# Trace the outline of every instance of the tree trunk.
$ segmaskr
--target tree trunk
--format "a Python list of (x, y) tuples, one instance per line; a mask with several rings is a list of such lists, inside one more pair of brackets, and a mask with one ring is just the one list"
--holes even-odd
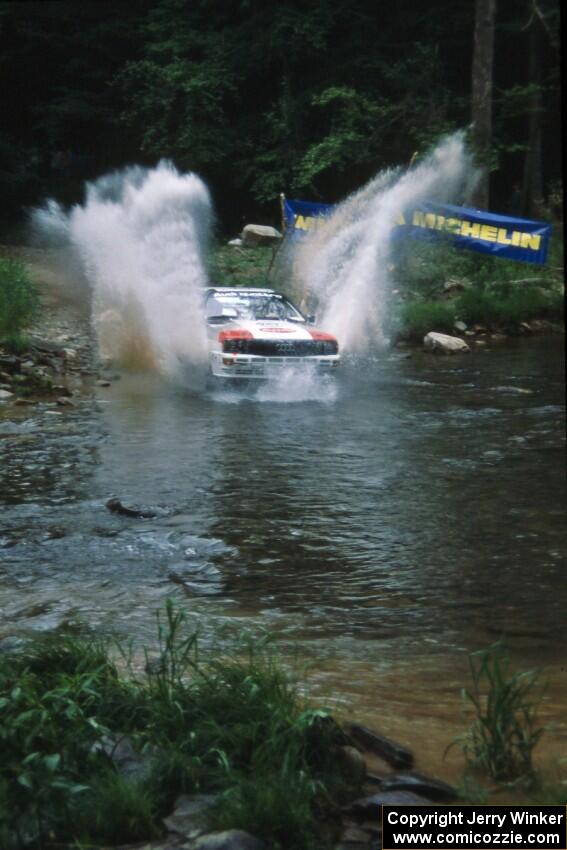
[(472, 69), (472, 137), (478, 163), (481, 169), (481, 176), (473, 199), (476, 206), (482, 209), (489, 209), (489, 166), (492, 136), (492, 86), (494, 43), (494, 31), (496, 0), (475, 0), (475, 18), (474, 47)]
[(543, 200), (542, 123), (543, 106), (542, 101), (542, 69), (541, 65), (542, 29), (540, 21), (533, 16), (529, 30), (529, 51), (528, 66), (529, 74), (528, 81), (532, 88), (529, 98), (528, 148), (525, 155), (522, 191), (522, 213), (526, 215), (537, 216)]

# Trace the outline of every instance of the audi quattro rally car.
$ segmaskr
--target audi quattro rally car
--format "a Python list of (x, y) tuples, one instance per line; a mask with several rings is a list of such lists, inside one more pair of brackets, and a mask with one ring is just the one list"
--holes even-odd
[(218, 378), (264, 379), (274, 376), (284, 367), (310, 367), (321, 373), (332, 373), (340, 361), (337, 341), (334, 335), (316, 330), (311, 325), (311, 319), (303, 315), (287, 298), (271, 289), (224, 287), (207, 288), (205, 304), (211, 375)]

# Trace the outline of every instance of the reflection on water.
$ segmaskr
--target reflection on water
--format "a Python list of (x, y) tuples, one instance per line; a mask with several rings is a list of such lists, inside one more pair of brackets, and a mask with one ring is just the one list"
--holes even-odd
[[(297, 641), (313, 664), (310, 686), (347, 713), (351, 710), (407, 742), (417, 741), (428, 759), (462, 727), (457, 711), (458, 691), (466, 679), (466, 653), (503, 637), (520, 666), (550, 665), (552, 684), (544, 709), (557, 720), (564, 695), (567, 589), (565, 578), (565, 475), (562, 340), (544, 339), (452, 360), (421, 355), (345, 365), (333, 396), (286, 403), (271, 393), (195, 395), (150, 378), (124, 378), (70, 412), (33, 414), (16, 407), (0, 421), (2, 519), (0, 529), (0, 637), (76, 623), (151, 641), (154, 633), (153, 611), (171, 594), (204, 626), (226, 621), (273, 629), (286, 643)], [(114, 494), (124, 501), (164, 507), (156, 519), (138, 520), (108, 513), (103, 503)], [(567, 731), (563, 725), (552, 740), (565, 744)]]

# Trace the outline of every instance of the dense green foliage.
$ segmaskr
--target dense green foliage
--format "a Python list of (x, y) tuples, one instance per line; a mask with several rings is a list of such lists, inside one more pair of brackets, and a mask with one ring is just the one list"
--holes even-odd
[(13, 347), (18, 347), (22, 332), (31, 321), (38, 310), (39, 304), (38, 293), (25, 268), (20, 262), (10, 259), (0, 258), (0, 342)]
[[(211, 826), (240, 826), (266, 838), (273, 848), (325, 846), (325, 826), (315, 816), (329, 810), (333, 797), (336, 801), (348, 786), (333, 755), (333, 745), (341, 741), (339, 729), (323, 710), (307, 709), (266, 643), (236, 639), (229, 654), (216, 652), (202, 655), (196, 633), (187, 632), (183, 617), (169, 606), (159, 628), (160, 650), (157, 658), (146, 657), (146, 675), (121, 675), (105, 644), (55, 636), (28, 647), (24, 652), (0, 657), (0, 847), (10, 850), (50, 835), (60, 842), (123, 842), (149, 838), (163, 832), (162, 820), (180, 792), (213, 792), (219, 794)], [(111, 758), (112, 752), (124, 741), (140, 755), (131, 773), (120, 773)], [(119, 661), (130, 663), (124, 652)]]
[[(169, 156), (179, 168), (197, 171), (210, 185), (223, 223), (232, 227), (257, 214), (277, 220), (278, 193), (333, 202), (359, 187), (382, 168), (407, 164), (414, 153), (426, 150), (442, 133), (469, 125), (474, 4), (471, 0), (384, 3), (285, 0), (273, 6), (253, 0), (145, 0), (115, 3), (112, 10), (94, 0), (20, 3), (0, 1), (0, 91), (4, 106), (0, 145), (0, 175), (5, 215), (51, 191), (66, 200), (77, 196), (84, 179), (132, 162), (150, 164)], [(513, 184), (522, 184), (527, 150), (534, 149), (530, 117), (537, 116), (538, 150), (545, 198), (556, 206), (561, 193), (560, 154), (559, 5), (553, 0), (531, 0), (498, 0), (494, 74), (493, 209), (534, 213), (533, 199), (511, 200)]]

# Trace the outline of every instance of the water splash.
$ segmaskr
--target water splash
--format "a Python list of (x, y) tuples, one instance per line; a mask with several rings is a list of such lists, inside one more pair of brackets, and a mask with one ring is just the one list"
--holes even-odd
[(468, 198), (476, 181), (476, 173), (462, 133), (446, 138), (427, 158), (408, 170), (389, 170), (380, 174), (362, 189), (337, 206), (335, 211), (317, 230), (309, 232), (294, 249), (292, 257), (294, 286), (299, 299), (317, 305), (318, 325), (337, 334), (342, 350), (360, 353), (385, 341), (383, 327), (391, 289), (392, 235), (394, 225), (400, 215), (424, 201), (448, 202), (463, 201)]
[(313, 402), (320, 403), (333, 403), (338, 399), (339, 389), (335, 377), (317, 374), (316, 369), (304, 367), (299, 369), (288, 366), (264, 381), (252, 381), (246, 386), (232, 389), (229, 384), (212, 391), (212, 395), (215, 400), (227, 404), (239, 404), (243, 402), (253, 402), (281, 404)]
[(154, 169), (132, 167), (101, 178), (87, 185), (85, 203), (73, 207), (68, 214), (53, 200), (32, 214), (33, 227), (53, 244), (70, 246), (80, 257), (92, 291), (92, 314), (102, 356), (126, 367), (156, 370), (171, 376), (183, 368), (186, 379), (188, 363), (195, 372), (203, 372), (206, 361), (206, 336), (201, 307), (201, 289), (207, 285), (204, 257), (211, 221), (211, 205), (208, 191), (202, 180), (194, 174), (180, 174), (171, 163), (163, 161)]

